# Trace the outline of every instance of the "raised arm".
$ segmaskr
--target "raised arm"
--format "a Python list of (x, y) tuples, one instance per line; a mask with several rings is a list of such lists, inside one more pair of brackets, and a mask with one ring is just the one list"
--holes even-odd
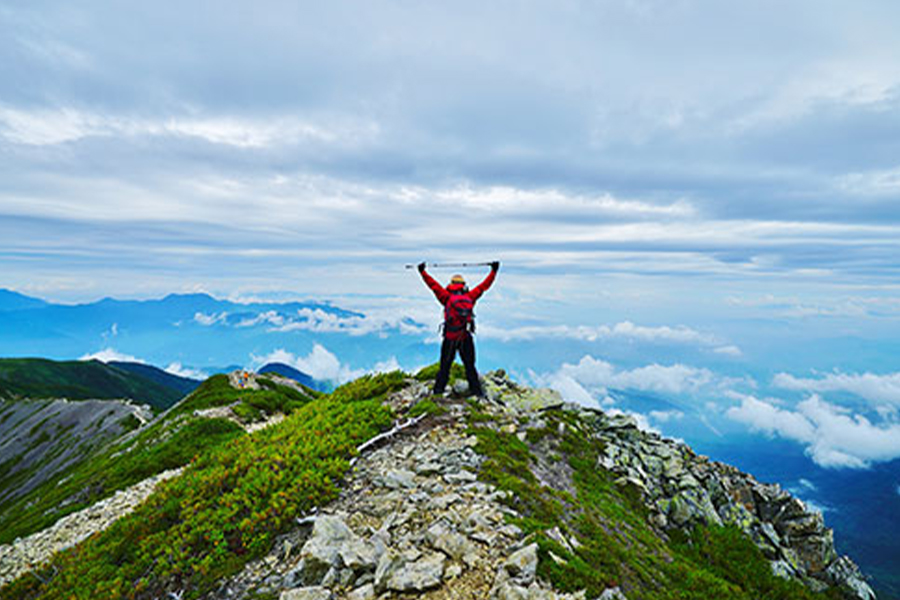
[(444, 287), (427, 273), (425, 269), (425, 263), (419, 263), (418, 269), (425, 283), (432, 291), (441, 304), (446, 304), (449, 297), (449, 294)]
[(482, 294), (490, 288), (494, 281), (499, 267), (499, 261), (496, 261), (491, 264), (491, 271), (481, 283), (473, 289), (471, 290), (470, 295), (473, 301), (477, 300)]

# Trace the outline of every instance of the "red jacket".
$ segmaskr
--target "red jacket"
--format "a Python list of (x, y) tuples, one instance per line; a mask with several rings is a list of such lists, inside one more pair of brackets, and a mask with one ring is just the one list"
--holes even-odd
[[(464, 284), (450, 284), (445, 288), (433, 278), (425, 271), (421, 271), (422, 278), (435, 295), (438, 301), (445, 306), (452, 295), (459, 294), (466, 294), (474, 305), (480, 296), (492, 286), (496, 276), (496, 271), (492, 269), (491, 271), (481, 283), (473, 289), (466, 292)], [(461, 339), (469, 335), (468, 331), (464, 330), (457, 332), (447, 331), (445, 327), (444, 334), (444, 338), (452, 340)]]

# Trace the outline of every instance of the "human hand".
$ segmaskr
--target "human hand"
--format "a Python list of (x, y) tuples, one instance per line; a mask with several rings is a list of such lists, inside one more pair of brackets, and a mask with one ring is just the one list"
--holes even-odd
[(426, 267), (426, 263), (424, 262), (422, 262), (417, 265), (418, 270), (420, 273), (424, 272)]
[(499, 270), (500, 262), (498, 261), (494, 261), (490, 263), (491, 267), (492, 270), (495, 271), (495, 272)]

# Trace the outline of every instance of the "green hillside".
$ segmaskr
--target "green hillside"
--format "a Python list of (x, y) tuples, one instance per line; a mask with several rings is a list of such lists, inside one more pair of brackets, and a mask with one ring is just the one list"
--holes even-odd
[(317, 394), (283, 386), (268, 378), (256, 378), (262, 389), (236, 389), (229, 384), (227, 375), (217, 375), (207, 380), (193, 393), (149, 425), (96, 453), (75, 466), (7, 505), (0, 505), (0, 543), (7, 543), (45, 528), (64, 516), (90, 505), (146, 478), (166, 470), (185, 465), (201, 452), (244, 434), (243, 428), (227, 418), (196, 417), (194, 411), (230, 406), (230, 412), (239, 420), (248, 423), (258, 420), (263, 414), (288, 413), (303, 405)]
[[(402, 386), (404, 378), (399, 372), (384, 376), (364, 379), (338, 389), (334, 393), (309, 401), (283, 422), (252, 436), (240, 435), (200, 453), (183, 476), (168, 482), (144, 505), (106, 531), (58, 557), (52, 578), (24, 577), (0, 590), (0, 598), (22, 600), (29, 598), (80, 598), (89, 599), (151, 598), (162, 593), (173, 580), (190, 589), (190, 598), (210, 590), (219, 577), (235, 572), (250, 559), (268, 550), (274, 534), (292, 525), (293, 518), (337, 495), (339, 478), (346, 469), (356, 445), (391, 425), (391, 412), (380, 403), (385, 393)], [(225, 395), (218, 381), (197, 392), (207, 392), (207, 398), (197, 398), (199, 404), (221, 403)]]
[(0, 399), (31, 398), (66, 398), (72, 400), (95, 399), (121, 399), (128, 398), (140, 404), (148, 404), (156, 410), (163, 410), (171, 406), (184, 395), (178, 390), (159, 384), (144, 377), (94, 360), (86, 361), (56, 361), (34, 358), (0, 358)]

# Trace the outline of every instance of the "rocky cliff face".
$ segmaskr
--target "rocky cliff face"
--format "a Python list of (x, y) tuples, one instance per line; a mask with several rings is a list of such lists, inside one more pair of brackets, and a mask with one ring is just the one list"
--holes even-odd
[(0, 506), (20, 497), (127, 430), (152, 418), (149, 408), (120, 400), (85, 400), (73, 402), (62, 399), (50, 400), (0, 400), (0, 490)]
[(662, 531), (685, 529), (698, 524), (735, 525), (750, 537), (772, 563), (773, 570), (782, 576), (798, 578), (813, 590), (822, 591), (834, 587), (844, 588), (847, 597), (874, 598), (874, 594), (853, 562), (847, 556), (839, 557), (835, 550), (832, 530), (825, 527), (822, 514), (808, 509), (803, 502), (774, 484), (761, 484), (753, 476), (695, 453), (687, 446), (638, 429), (636, 421), (628, 416), (609, 417), (600, 412), (582, 411), (583, 418), (592, 423), (598, 437), (606, 443), (606, 451), (597, 465), (618, 475), (619, 485), (635, 487), (650, 512), (650, 520)]

